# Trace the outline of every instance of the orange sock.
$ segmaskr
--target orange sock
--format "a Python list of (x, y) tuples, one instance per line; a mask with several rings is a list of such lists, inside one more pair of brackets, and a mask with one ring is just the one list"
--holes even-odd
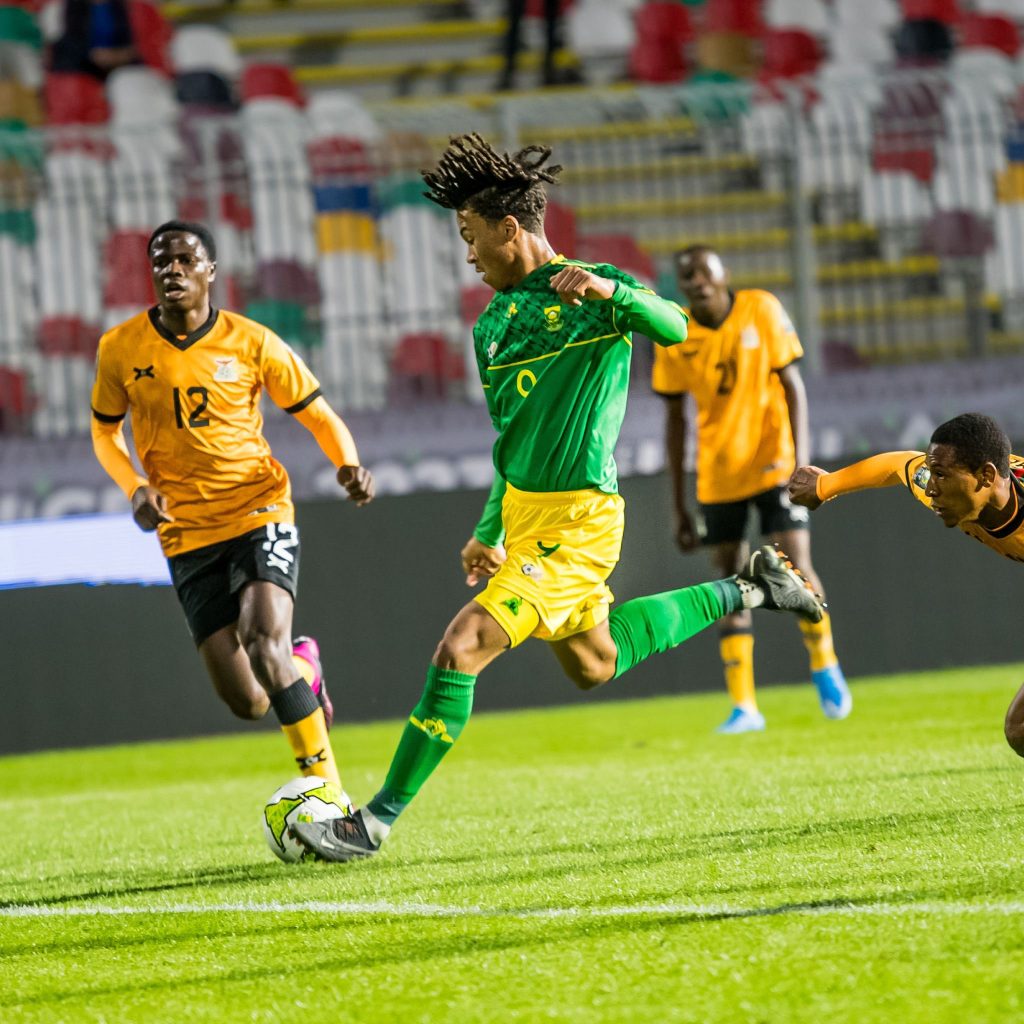
[(330, 780), (341, 788), (341, 781), (331, 746), (322, 709), (317, 707), (316, 711), (300, 721), (288, 725), (282, 724), (281, 727), (290, 745), (301, 772), (305, 776), (316, 775)]
[(727, 689), (734, 705), (750, 711), (757, 711), (753, 664), (754, 636), (748, 632), (738, 632), (720, 636), (720, 651)]
[(803, 620), (798, 620), (798, 624), (803, 636), (803, 641), (809, 655), (811, 672), (816, 672), (836, 665), (838, 661), (834, 648), (830, 617), (827, 611), (819, 623), (810, 623)]

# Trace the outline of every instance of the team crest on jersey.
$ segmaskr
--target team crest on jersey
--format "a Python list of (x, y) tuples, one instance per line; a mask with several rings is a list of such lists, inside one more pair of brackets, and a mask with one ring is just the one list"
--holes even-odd
[(915, 472), (912, 481), (915, 487), (922, 490), (926, 489), (930, 478), (930, 471), (926, 465), (922, 464)]
[(218, 382), (239, 382), (239, 369), (235, 357), (215, 357), (216, 368), (213, 379)]
[(545, 574), (543, 568), (537, 564), (528, 562), (523, 564), (521, 572), (528, 577), (535, 580), (539, 580), (543, 578)]
[(757, 349), (760, 345), (760, 339), (759, 334), (756, 328), (752, 326), (748, 326), (742, 331), (740, 344), (743, 349)]
[(561, 315), (561, 305), (554, 305), (544, 308), (545, 326), (550, 333), (561, 329), (564, 325)]
[(487, 355), (489, 359), (493, 359), (497, 351), (498, 346), (496, 342), (492, 342), (487, 349)]
[(512, 302), (509, 306), (506, 313), (506, 318), (510, 318), (518, 314), (518, 309), (516, 303)]

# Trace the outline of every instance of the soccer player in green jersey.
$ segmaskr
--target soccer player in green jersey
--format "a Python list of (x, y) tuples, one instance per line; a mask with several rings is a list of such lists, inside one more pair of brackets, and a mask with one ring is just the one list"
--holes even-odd
[(293, 834), (324, 860), (343, 861), (376, 853), (395, 821), (457, 739), (469, 718), (477, 675), (501, 653), (533, 636), (548, 642), (566, 675), (584, 690), (615, 679), (651, 655), (676, 646), (720, 618), (743, 608), (789, 610), (812, 622), (822, 620), (823, 606), (800, 574), (771, 545), (759, 549), (739, 576), (633, 600), (609, 612), (612, 594), (605, 582), (618, 561), (624, 518), (613, 453), (626, 406), (632, 331), (639, 330), (662, 346), (685, 340), (687, 317), (676, 304), (660, 298), (614, 266), (578, 263), (555, 253), (544, 234), (545, 184), (556, 180), (560, 167), (544, 168), (551, 150), (532, 146), (512, 156), (498, 154), (478, 135), (454, 138), (434, 171), (424, 173), (430, 200), (455, 211), (469, 262), (496, 293), (473, 331), (481, 379), (497, 438), (494, 447), (495, 481), (483, 515), (461, 554), (468, 585), (487, 580), (486, 588), (455, 615), (433, 655), (422, 696), (406, 724), (383, 787), (360, 811), (327, 823), (297, 823)]

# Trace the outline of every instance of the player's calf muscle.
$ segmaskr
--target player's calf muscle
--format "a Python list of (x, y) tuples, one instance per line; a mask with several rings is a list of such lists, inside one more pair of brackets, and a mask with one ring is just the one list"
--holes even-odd
[(1024, 687), (1022, 687), (1012, 701), (1007, 711), (1004, 726), (1004, 733), (1007, 741), (1012, 749), (1019, 755), (1024, 757)]

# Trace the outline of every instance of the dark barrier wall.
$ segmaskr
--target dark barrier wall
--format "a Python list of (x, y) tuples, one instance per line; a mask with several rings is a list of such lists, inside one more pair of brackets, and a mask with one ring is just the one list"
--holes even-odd
[[(3, 640), (3, 701), (0, 707), (0, 753), (271, 727), (236, 721), (214, 697), (170, 588), (76, 586), (0, 592), (0, 634)], [(309, 503), (299, 508), (303, 553), (296, 630), (319, 637), (339, 721), (405, 717), (418, 696), (430, 656), (448, 621), (470, 595), (459, 573), (458, 554), (485, 500), (482, 493), (461, 492), (382, 499), (361, 511), (339, 502)], [(1013, 661), (1024, 655), (1020, 616), (1024, 567), (996, 556), (956, 530), (948, 530), (902, 488), (850, 495), (813, 516), (815, 563), (827, 586), (840, 656), (854, 684), (857, 676), (907, 669)], [(475, 707), (482, 710), (723, 688), (714, 628), (676, 650), (660, 656), (601, 690), (582, 695), (561, 675), (553, 656), (536, 640), (499, 659), (479, 680)], [(656, 477), (626, 479), (627, 527), (622, 560), (611, 581), (618, 601), (699, 581), (710, 574), (704, 554), (682, 557), (670, 542), (667, 479)], [(806, 679), (806, 661), (796, 625), (787, 618), (757, 613), (755, 654), (759, 683)], [(1020, 681), (1007, 678), (1007, 702)]]

